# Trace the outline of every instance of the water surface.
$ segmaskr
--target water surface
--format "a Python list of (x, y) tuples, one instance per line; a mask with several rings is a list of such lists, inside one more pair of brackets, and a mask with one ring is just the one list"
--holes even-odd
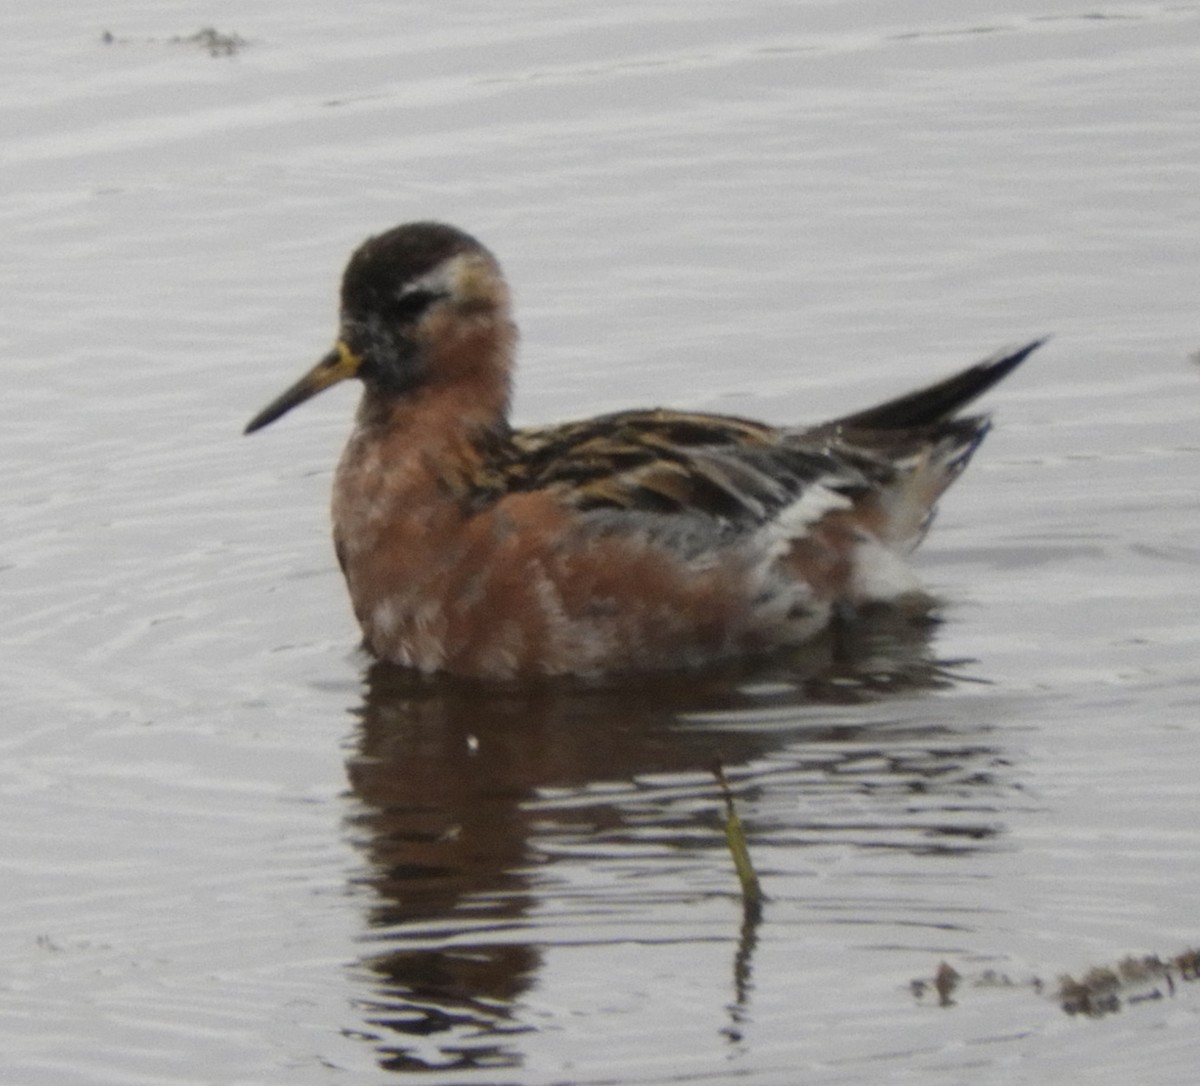
[[(729, 4), (663, 2), (589, 10), (562, 3), (358, 5), (342, 11), (261, 2), (180, 13), (135, 2), (9, 12), (0, 85), (0, 274), (7, 381), (0, 424), (6, 495), (0, 565), (5, 722), (0, 780), (0, 1078), (24, 1084), (430, 1081), (465, 1083), (1192, 1081), (1198, 994), (1183, 977), (1122, 988), (1119, 1015), (1066, 1015), (1055, 996), (1059, 976), (1194, 947), (1200, 619), (1195, 257), (1200, 243), (1200, 8), (1193, 4)], [(998, 424), (921, 549), (920, 569), (944, 601), (938, 624), (877, 615), (791, 659), (609, 689), (487, 690), (417, 681), (362, 660), (326, 532), (329, 479), (353, 403), (336, 391), (252, 440), (238, 436), (245, 419), (329, 345), (340, 264), (362, 235), (420, 216), (457, 222), (494, 247), (514, 283), (525, 340), (516, 414), (529, 423), (657, 402), (803, 422), (863, 405), (1038, 333), (1056, 338), (988, 399)], [(760, 915), (744, 909), (723, 836), (716, 759), (727, 772), (768, 899)], [(245, 42), (219, 57), (189, 38), (206, 23)], [(944, 961), (963, 977), (947, 1007), (925, 986)]]

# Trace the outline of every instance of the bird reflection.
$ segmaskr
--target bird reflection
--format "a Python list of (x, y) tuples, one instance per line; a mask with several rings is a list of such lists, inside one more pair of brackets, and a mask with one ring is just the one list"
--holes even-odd
[[(679, 834), (678, 849), (695, 848), (697, 835), (721, 849), (720, 799), (708, 771), (715, 761), (731, 770), (783, 749), (803, 766), (806, 743), (822, 743), (822, 769), (830, 768), (829, 746), (853, 732), (845, 763), (864, 758), (863, 742), (872, 726), (823, 728), (822, 708), (929, 691), (965, 679), (963, 665), (935, 660), (930, 643), (936, 626), (927, 617), (886, 610), (837, 623), (823, 639), (783, 658), (689, 674), (648, 677), (610, 687), (558, 682), (507, 689), (426, 677), (379, 662), (368, 669), (356, 751), (347, 766), (358, 809), (350, 816), (354, 835), (368, 862), (364, 878), (371, 888), (363, 955), (365, 997), (359, 1005), (381, 1067), (398, 1073), (516, 1067), (522, 1063), (520, 1034), (536, 1027), (520, 1018), (520, 997), (532, 987), (542, 962), (535, 909), (542, 895), (554, 895), (548, 878), (557, 861), (536, 843), (561, 834), (575, 840), (603, 831), (605, 847), (619, 847), (623, 833), (646, 828), (646, 803), (655, 801), (655, 775), (671, 777), (671, 795), (661, 797), (663, 824)], [(911, 758), (913, 734), (905, 734), (905, 756), (888, 758), (895, 734), (884, 728), (868, 756), (904, 787), (923, 792), (946, 771), (964, 780), (986, 747), (931, 741), (929, 757)], [(747, 907), (739, 929), (731, 925), (732, 972), (717, 983), (729, 986), (727, 1036), (738, 1037), (752, 991), (753, 953), (763, 912)], [(585, 809), (546, 796), (578, 796), (591, 785), (637, 781), (637, 811), (631, 810), (628, 790), (588, 792)], [(678, 811), (679, 774), (701, 774), (711, 787), (711, 804), (693, 801), (707, 794), (701, 782)], [(731, 726), (697, 726), (697, 719), (727, 721)], [(856, 787), (854, 772), (836, 787)], [(746, 778), (730, 773), (735, 792)], [(730, 895), (738, 887), (730, 866)]]

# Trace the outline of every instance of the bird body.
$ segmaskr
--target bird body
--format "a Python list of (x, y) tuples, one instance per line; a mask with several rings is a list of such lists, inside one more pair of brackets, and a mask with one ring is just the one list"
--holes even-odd
[(1039, 343), (991, 359), (924, 390), (809, 429), (778, 428), (746, 419), (666, 410), (627, 411), (550, 427), (514, 430), (507, 419), (516, 340), (507, 287), (494, 257), (472, 237), (445, 225), (417, 222), (367, 240), (352, 257), (343, 280), (340, 331), (336, 348), (249, 424), (254, 431), (334, 382), (358, 376), (365, 387), (355, 426), (336, 472), (333, 493), (334, 542), (367, 649), (383, 659), (418, 669), (495, 680), (566, 674), (593, 676), (682, 667), (803, 643), (827, 625), (834, 610), (920, 591), (905, 558), (925, 533), (937, 498), (962, 470), (989, 427), (985, 416), (957, 416), (963, 406), (1018, 365)]

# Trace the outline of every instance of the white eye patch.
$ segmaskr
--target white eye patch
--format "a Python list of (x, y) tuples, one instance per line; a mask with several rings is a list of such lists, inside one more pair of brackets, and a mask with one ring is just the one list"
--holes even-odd
[(448, 298), (459, 305), (470, 306), (482, 304), (493, 305), (501, 301), (505, 295), (503, 284), (497, 268), (486, 256), (477, 252), (462, 252), (440, 263), (425, 274), (402, 285), (397, 292), (397, 300), (403, 300), (414, 297)]
[(460, 257), (456, 257), (435, 266), (432, 270), (417, 278), (403, 283), (396, 292), (396, 299), (402, 301), (416, 297), (444, 297), (455, 293), (455, 277), (451, 268)]

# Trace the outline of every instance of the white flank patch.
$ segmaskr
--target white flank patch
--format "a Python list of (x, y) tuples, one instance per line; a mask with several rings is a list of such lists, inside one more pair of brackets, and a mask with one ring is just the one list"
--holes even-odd
[(529, 578), (535, 597), (540, 605), (552, 634), (557, 637), (569, 625), (561, 595), (557, 586), (541, 563), (536, 561), (530, 561)]
[(852, 501), (845, 496), (819, 484), (813, 484), (795, 501), (783, 509), (775, 519), (763, 527), (762, 534), (767, 544), (767, 557), (770, 561), (787, 555), (793, 541), (804, 536), (810, 527), (831, 512), (852, 508)]
[(509, 621), (489, 629), (489, 640), (485, 649), (479, 653), (477, 660), (478, 669), (492, 678), (501, 679), (512, 678), (517, 673), (519, 662), (525, 647), (525, 641), (519, 622)]
[(855, 547), (851, 588), (852, 597), (858, 602), (875, 601), (890, 601), (909, 594), (923, 592), (923, 586), (916, 574), (904, 558), (883, 543), (871, 536), (865, 536)]
[(410, 665), (424, 671), (432, 671), (442, 666), (445, 658), (445, 617), (440, 603), (433, 599), (414, 605), (402, 597), (391, 597), (378, 604), (371, 612), (370, 639), (378, 650), (395, 662)]
[(399, 609), (394, 600), (386, 599), (375, 607), (372, 616), (373, 629), (378, 638), (390, 640), (396, 632), (399, 618)]

